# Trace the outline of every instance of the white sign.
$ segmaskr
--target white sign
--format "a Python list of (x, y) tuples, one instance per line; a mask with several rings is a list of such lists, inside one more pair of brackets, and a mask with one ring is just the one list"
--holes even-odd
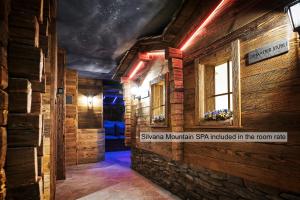
[(274, 57), (280, 55), (289, 51), (289, 43), (287, 39), (283, 39), (285, 40), (277, 41), (275, 42), (267, 45), (261, 48), (255, 49), (257, 50), (251, 51), (248, 55), (248, 64), (252, 64), (266, 59)]

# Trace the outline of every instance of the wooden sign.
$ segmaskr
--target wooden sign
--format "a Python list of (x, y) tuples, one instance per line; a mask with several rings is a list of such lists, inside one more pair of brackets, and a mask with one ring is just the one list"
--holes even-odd
[(266, 59), (274, 57), (280, 55), (289, 51), (289, 43), (287, 39), (282, 40), (278, 41), (269, 44), (261, 48), (255, 49), (257, 50), (251, 51), (248, 55), (248, 64), (253, 64)]

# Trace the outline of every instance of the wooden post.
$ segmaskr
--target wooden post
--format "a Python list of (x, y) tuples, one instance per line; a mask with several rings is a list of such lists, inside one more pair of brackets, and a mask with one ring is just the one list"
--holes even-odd
[(122, 80), (124, 95), (125, 111), (124, 115), (124, 119), (126, 124), (125, 125), (125, 145), (127, 146), (131, 146), (132, 124), (132, 106), (130, 92), (130, 81), (127, 79), (123, 79), (125, 80)]
[(240, 73), (240, 42), (241, 41), (237, 40), (233, 42), (232, 43), (232, 71), (233, 81), (232, 85), (233, 91), (233, 115), (233, 125), (239, 127), (242, 125), (241, 122), (241, 92)]
[[(182, 53), (179, 49), (169, 48), (166, 51), (166, 59), (168, 59), (168, 64), (170, 76), (169, 80), (170, 90), (170, 122), (171, 122), (170, 126), (172, 132), (183, 132), (183, 126), (184, 122), (183, 113), (183, 102), (184, 98), (183, 87), (183, 68)], [(182, 161), (183, 157), (183, 143), (172, 143), (172, 159), (178, 161)]]
[(65, 179), (66, 175), (65, 168), (65, 125), (64, 127), (65, 121), (65, 97), (66, 97), (65, 88), (66, 82), (65, 84), (65, 79), (66, 57), (66, 53), (63, 49), (59, 49), (58, 54), (58, 78), (57, 85), (58, 89), (57, 96), (57, 162), (57, 176), (57, 180), (60, 180)]
[(8, 83), (8, 74), (7, 55), (8, 33), (8, 17), (10, 9), (9, 0), (1, 0), (0, 3), (0, 200), (5, 199), (6, 195), (6, 176), (4, 166), (6, 161), (7, 147), (7, 131), (6, 127), (7, 123), (8, 107), (8, 95), (7, 91)]
[(75, 165), (78, 163), (77, 160), (77, 148), (76, 150), (77, 142), (78, 118), (77, 98), (78, 94), (78, 75), (77, 71), (69, 69), (66, 69), (66, 100), (67, 98), (66, 105), (66, 109), (65, 130), (65, 139), (66, 153), (65, 151), (66, 158), (65, 158), (67, 167), (68, 166)]

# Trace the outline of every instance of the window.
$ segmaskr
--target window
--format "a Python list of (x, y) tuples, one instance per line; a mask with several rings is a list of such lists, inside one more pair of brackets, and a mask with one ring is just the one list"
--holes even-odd
[(222, 109), (232, 110), (233, 105), (232, 96), (232, 63), (233, 62), (229, 61), (227, 62), (216, 66), (214, 75), (215, 77), (215, 92), (212, 98), (215, 98), (215, 110), (224, 110)]
[(165, 125), (166, 123), (166, 82), (164, 77), (159, 77), (151, 81), (151, 124), (161, 125)]
[(240, 77), (240, 44), (239, 40), (236, 40), (222, 50), (204, 58), (195, 60), (195, 79), (196, 83), (195, 92), (195, 121), (194, 125), (209, 126), (218, 127), (232, 125), (236, 127), (241, 127), (241, 100)]

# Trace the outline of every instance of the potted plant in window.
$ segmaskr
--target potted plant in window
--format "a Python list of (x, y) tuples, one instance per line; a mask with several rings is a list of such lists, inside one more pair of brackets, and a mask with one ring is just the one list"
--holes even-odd
[(165, 122), (165, 116), (163, 115), (157, 115), (153, 116), (153, 123), (156, 125), (163, 125)]
[(211, 124), (215, 125), (216, 123), (218, 124), (231, 125), (232, 123), (233, 112), (227, 109), (220, 109), (222, 110), (217, 110), (209, 112), (206, 112), (204, 115), (204, 119), (206, 122), (207, 125), (207, 122), (212, 122)]

